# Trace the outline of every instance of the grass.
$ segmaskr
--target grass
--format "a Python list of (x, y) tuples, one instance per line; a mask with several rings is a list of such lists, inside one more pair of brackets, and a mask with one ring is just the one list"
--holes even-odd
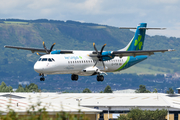
[(107, 27), (105, 26), (89, 26), (90, 28), (95, 29), (103, 29)]
[(176, 60), (180, 59), (180, 58), (176, 57), (172, 57), (171, 59)]
[(24, 22), (12, 21), (4, 21), (4, 23), (9, 24), (20, 24), (27, 25), (28, 23), (29, 22)]

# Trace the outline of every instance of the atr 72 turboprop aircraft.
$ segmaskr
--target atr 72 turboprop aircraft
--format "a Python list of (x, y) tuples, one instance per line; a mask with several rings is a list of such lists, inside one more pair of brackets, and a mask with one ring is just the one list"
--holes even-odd
[(25, 47), (9, 46), (3, 46), (6, 48), (10, 48), (28, 50), (32, 51), (32, 53), (37, 52), (42, 52), (47, 54), (42, 54), (36, 53), (41, 56), (34, 66), (34, 70), (41, 76), (40, 80), (43, 81), (45, 80), (44, 75), (57, 74), (72, 74), (70, 78), (74, 81), (78, 81), (78, 76), (88, 76), (97, 75), (97, 81), (103, 81), (104, 79), (104, 75), (106, 75), (106, 72), (114, 72), (123, 70), (128, 68), (144, 60), (149, 56), (155, 53), (156, 52), (161, 52), (163, 53), (167, 51), (173, 51), (172, 49), (162, 50), (142, 50), (144, 41), (145, 35), (146, 30), (151, 29), (165, 29), (163, 28), (146, 28), (147, 24), (145, 23), (141, 23), (136, 27), (138, 28), (124, 28), (127, 29), (136, 29), (135, 35), (126, 47), (120, 50), (114, 51), (103, 51), (106, 44), (104, 44), (100, 51), (98, 51), (94, 42), (93, 44), (95, 51), (88, 51), (56, 50), (52, 50), (55, 44), (55, 43), (52, 45), (50, 49), (47, 49), (43, 41), (43, 45), (44, 49), (34, 48)]

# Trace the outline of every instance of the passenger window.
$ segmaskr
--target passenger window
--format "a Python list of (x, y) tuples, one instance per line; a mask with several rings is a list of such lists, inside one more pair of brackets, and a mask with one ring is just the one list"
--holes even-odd
[(43, 58), (42, 61), (47, 61), (47, 58)]

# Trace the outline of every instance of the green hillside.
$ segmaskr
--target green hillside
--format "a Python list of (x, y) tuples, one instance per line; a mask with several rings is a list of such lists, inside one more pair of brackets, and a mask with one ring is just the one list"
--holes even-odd
[[(33, 66), (36, 61), (39, 57), (35, 54), (33, 54), (29, 51), (27, 51), (4, 48), (4, 45), (24, 46), (29, 47), (42, 47), (42, 42), (45, 41), (46, 46), (50, 47), (55, 41), (56, 45), (54, 49), (68, 50), (66, 49), (77, 50), (93, 50), (93, 42), (95, 42), (99, 50), (101, 49), (102, 45), (106, 43), (107, 45), (104, 50), (117, 50), (122, 48), (126, 46), (134, 35), (134, 32), (127, 30), (122, 30), (115, 27), (108, 26), (89, 23), (83, 23), (71, 21), (59, 21), (42, 19), (38, 20), (27, 20), (9, 19), (5, 20), (0, 18), (0, 49), (1, 53), (0, 60), (0, 75), (8, 77), (13, 76), (24, 76), (29, 78), (33, 76), (37, 76), (37, 73), (33, 71)], [(133, 73), (147, 73), (151, 74), (158, 73), (167, 73), (172, 72), (179, 71), (180, 66), (179, 61), (180, 57), (179, 50), (180, 50), (178, 46), (180, 42), (180, 39), (172, 37), (168, 38), (164, 36), (146, 36), (145, 44), (144, 45), (144, 49), (167, 49), (171, 48), (176, 49), (176, 51), (162, 54), (161, 53), (151, 56), (146, 60), (139, 64), (122, 72)]]

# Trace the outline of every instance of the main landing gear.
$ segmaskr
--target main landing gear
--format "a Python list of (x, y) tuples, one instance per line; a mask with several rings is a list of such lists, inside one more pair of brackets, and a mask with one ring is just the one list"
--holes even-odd
[(38, 75), (41, 76), (40, 79), (40, 81), (45, 81), (44, 75), (45, 74), (41, 73)]
[(78, 75), (73, 74), (72, 73), (71, 78), (73, 81), (77, 81), (78, 79)]
[(98, 83), (100, 80), (102, 82), (104, 80), (104, 76), (102, 75), (97, 75), (97, 79)]

